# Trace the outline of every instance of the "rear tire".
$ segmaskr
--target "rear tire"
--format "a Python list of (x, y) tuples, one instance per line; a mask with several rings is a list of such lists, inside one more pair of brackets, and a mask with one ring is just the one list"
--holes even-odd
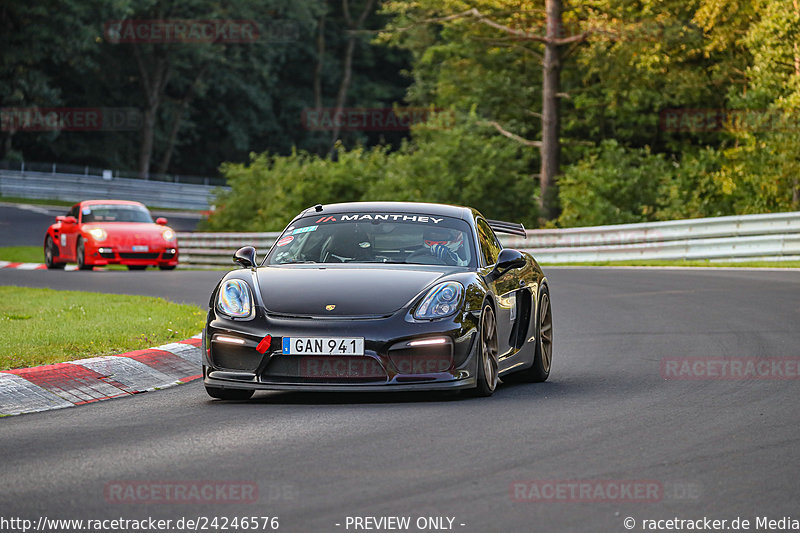
[(552, 311), (550, 303), (549, 290), (545, 284), (540, 291), (538, 306), (536, 332), (536, 346), (533, 363), (531, 367), (512, 375), (515, 381), (538, 382), (543, 382), (548, 379), (551, 367), (552, 359), (553, 340)]
[(487, 397), (493, 395), (498, 383), (498, 345), (495, 314), (491, 306), (487, 303), (482, 311), (479, 332), (479, 353), (476, 387), (468, 392), (473, 396), (480, 397)]
[(56, 270), (59, 269), (64, 269), (65, 264), (56, 262), (54, 258), (57, 254), (57, 250), (55, 244), (50, 236), (48, 235), (45, 240), (44, 249), (45, 263), (48, 269)]
[(205, 389), (209, 396), (217, 399), (235, 401), (242, 401), (250, 399), (253, 395), (255, 391), (254, 390), (238, 389), (226, 389), (206, 386)]
[(76, 250), (76, 259), (79, 270), (92, 270), (94, 265), (87, 265), (85, 262), (85, 249), (84, 245), (83, 240), (79, 238), (77, 243)]

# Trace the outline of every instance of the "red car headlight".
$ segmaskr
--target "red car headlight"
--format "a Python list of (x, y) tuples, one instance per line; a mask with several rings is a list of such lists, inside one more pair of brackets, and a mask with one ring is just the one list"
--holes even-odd
[(92, 228), (88, 232), (94, 240), (100, 242), (104, 241), (107, 237), (107, 233), (104, 229), (100, 228)]

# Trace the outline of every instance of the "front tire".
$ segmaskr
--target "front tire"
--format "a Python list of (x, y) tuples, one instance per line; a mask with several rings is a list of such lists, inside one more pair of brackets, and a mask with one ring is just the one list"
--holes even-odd
[(495, 314), (490, 304), (485, 304), (482, 312), (479, 333), (480, 342), (479, 346), (477, 378), (477, 386), (471, 392), (473, 396), (482, 397), (487, 397), (493, 395), (498, 383), (498, 368), (499, 364), (498, 355), (498, 345)]
[(76, 259), (79, 270), (92, 270), (94, 265), (87, 265), (85, 262), (85, 249), (83, 240), (79, 238), (76, 249)]
[(236, 401), (237, 400), (241, 401), (250, 399), (253, 395), (255, 391), (254, 390), (238, 389), (225, 389), (217, 387), (212, 387), (206, 386), (205, 389), (209, 396), (216, 399)]
[(57, 269), (64, 269), (65, 264), (56, 262), (54, 258), (57, 254), (57, 250), (55, 244), (50, 236), (48, 235), (45, 240), (44, 249), (45, 263), (48, 269), (56, 270)]

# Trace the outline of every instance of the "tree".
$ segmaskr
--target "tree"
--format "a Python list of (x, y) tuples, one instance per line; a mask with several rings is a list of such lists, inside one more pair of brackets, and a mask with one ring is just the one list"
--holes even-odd
[(524, 145), (538, 147), (540, 155), (540, 169), (539, 173), (540, 195), (538, 201), (543, 214), (551, 219), (556, 213), (555, 196), (552, 191), (560, 170), (560, 130), (559, 99), (567, 95), (560, 90), (560, 80), (562, 68), (562, 47), (584, 42), (594, 30), (585, 28), (577, 33), (569, 34), (565, 31), (562, 0), (545, 0), (544, 19), (528, 16), (540, 11), (536, 2), (511, 3), (501, 0), (483, 3), (480, 8), (473, 7), (455, 13), (451, 11), (463, 6), (463, 2), (447, 2), (444, 7), (439, 1), (418, 2), (419, 7), (414, 12), (400, 2), (391, 3), (386, 9), (396, 14), (398, 19), (389, 27), (389, 32), (407, 31), (417, 25), (425, 23), (445, 24), (455, 22), (471, 22), (490, 28), (501, 36), (494, 39), (492, 45), (515, 47), (522, 43), (542, 46), (543, 53), (534, 52), (542, 57), (541, 112), (533, 114), (541, 119), (540, 140), (529, 140), (511, 131), (494, 119), (488, 121), (500, 134)]
[[(0, 109), (13, 108), (56, 107), (63, 103), (64, 96), (59, 84), (59, 72), (86, 67), (92, 62), (90, 52), (94, 43), (87, 21), (96, 17), (96, 12), (102, 12), (101, 6), (95, 1), (56, 1), (29, 2), (22, 0), (4, 0), (0, 8)], [(22, 152), (14, 147), (14, 138), (19, 132), (9, 123), (0, 131), (0, 159), (22, 157)], [(52, 132), (25, 135), (50, 143), (59, 134)], [(64, 32), (63, 27), (69, 27), (72, 31)], [(58, 19), (52, 15), (58, 11)]]

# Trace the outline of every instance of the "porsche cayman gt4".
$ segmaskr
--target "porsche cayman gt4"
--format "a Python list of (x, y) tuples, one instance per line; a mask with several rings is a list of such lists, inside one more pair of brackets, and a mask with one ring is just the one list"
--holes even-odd
[(437, 204), (386, 202), (358, 202), (316, 206), (305, 210), (292, 220), (259, 265), (254, 247), (244, 246), (233, 255), (240, 268), (227, 273), (213, 291), (203, 335), (203, 378), (209, 396), (230, 400), (250, 398), (255, 390), (360, 391), (465, 390), (479, 396), (491, 396), (500, 380), (545, 381), (549, 376), (552, 357), (552, 316), (547, 278), (531, 254), (502, 247), (495, 232), (526, 234), (521, 224), (487, 220), (475, 209)]

